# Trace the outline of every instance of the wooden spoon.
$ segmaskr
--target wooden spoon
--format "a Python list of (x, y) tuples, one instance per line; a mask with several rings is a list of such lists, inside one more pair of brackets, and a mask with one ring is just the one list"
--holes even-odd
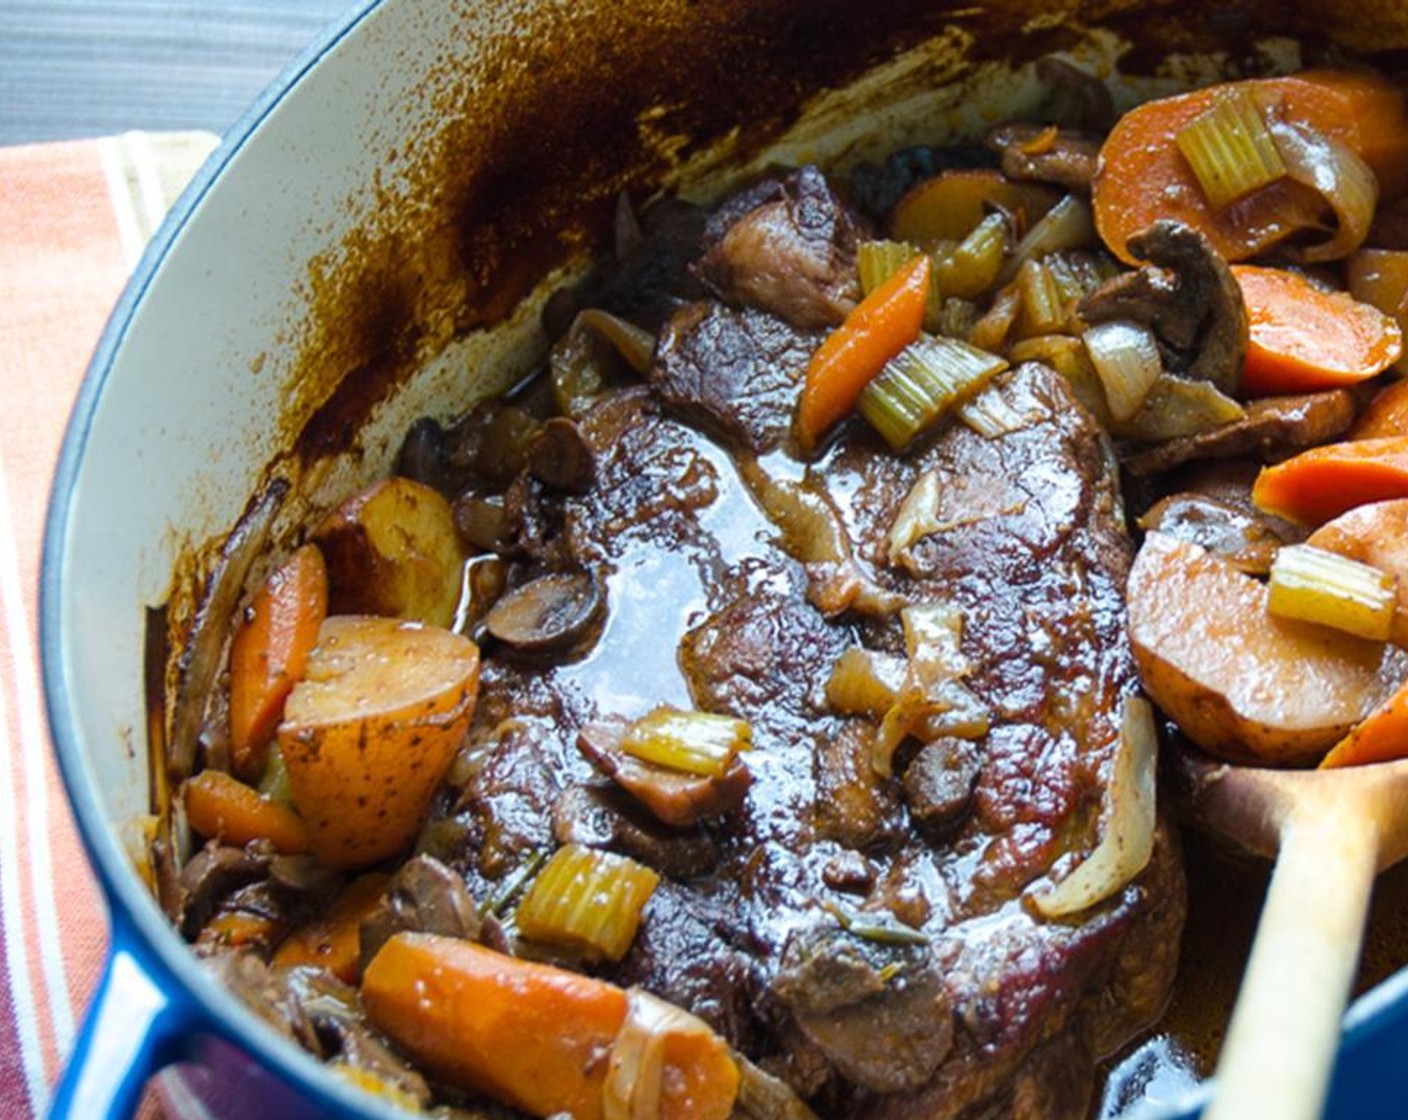
[(1240, 991), (1217, 1065), (1212, 1101), (1202, 1120), (1314, 1120), (1320, 1116), (1338, 1045), (1340, 1022), (1355, 974), (1374, 875), (1408, 855), (1408, 760), (1351, 768), (1309, 771), (1273, 770), (1225, 764), (1189, 749), (1174, 753), (1177, 791), (1196, 826), (1276, 863)]

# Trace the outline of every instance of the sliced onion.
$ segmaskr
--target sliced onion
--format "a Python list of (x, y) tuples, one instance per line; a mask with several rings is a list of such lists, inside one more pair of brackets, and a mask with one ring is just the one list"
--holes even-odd
[(635, 372), (644, 375), (650, 368), (657, 338), (649, 332), (613, 314), (597, 308), (587, 308), (578, 313), (573, 328), (588, 328), (595, 331), (610, 342)]
[(893, 704), (885, 714), (871, 746), (871, 766), (880, 776), (891, 776), (894, 751), (911, 734), (930, 739), (948, 735), (964, 738), (978, 738), (987, 732), (991, 721), (987, 706), (960, 681), (972, 669), (961, 648), (964, 619), (961, 612), (945, 602), (914, 603), (900, 611), (909, 661)]
[(1034, 420), (1016, 409), (1006, 399), (999, 388), (990, 385), (969, 400), (962, 403), (956, 409), (957, 418), (974, 432), (988, 439), (995, 439), (1030, 427)]
[(846, 715), (866, 715), (880, 720), (894, 704), (904, 681), (906, 662), (895, 655), (849, 645), (835, 661), (825, 687), (827, 701), (832, 710)]
[(1087, 328), (1082, 336), (1087, 353), (1101, 381), (1112, 420), (1118, 423), (1129, 420), (1139, 409), (1163, 370), (1157, 343), (1151, 329), (1129, 320), (1113, 320)]
[(902, 502), (888, 535), (889, 560), (892, 564), (905, 559), (910, 548), (919, 540), (938, 531), (941, 527), (937, 517), (940, 496), (937, 472), (930, 470), (921, 475)]
[(1350, 254), (1362, 244), (1368, 232), (1378, 202), (1379, 186), (1376, 176), (1360, 156), (1341, 142), (1298, 123), (1287, 121), (1274, 111), (1266, 113), (1268, 128), (1286, 165), (1288, 178), (1322, 194), (1337, 218), (1337, 229), (1328, 240), (1306, 247), (1299, 252), (1302, 260), (1314, 263), (1340, 259)]
[(638, 988), (631, 988), (628, 993), (627, 1017), (611, 1048), (602, 1096), (604, 1120), (659, 1120), (665, 1075), (665, 1043), (671, 1036), (702, 1035), (723, 1044), (705, 1022), (681, 1009)]
[(1144, 698), (1126, 698), (1122, 714), (1119, 744), (1112, 765), (1106, 803), (1102, 811), (1101, 838), (1089, 855), (1054, 888), (1032, 894), (1034, 909), (1046, 918), (1059, 918), (1085, 910), (1118, 892), (1146, 866), (1152, 854), (1156, 815), (1156, 776), (1157, 734), (1151, 705)]
[(1014, 278), (1025, 261), (1039, 259), (1051, 253), (1064, 250), (1091, 247), (1098, 244), (1091, 207), (1087, 200), (1072, 193), (1064, 197), (1035, 224), (1019, 242), (997, 279), (998, 285), (1004, 285)]

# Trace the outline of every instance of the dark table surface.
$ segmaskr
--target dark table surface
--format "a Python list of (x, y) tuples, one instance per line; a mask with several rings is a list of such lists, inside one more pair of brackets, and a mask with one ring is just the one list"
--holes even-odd
[(0, 0), (0, 145), (107, 135), (132, 129), (165, 130), (202, 129), (222, 134), (281, 70), (343, 14), (361, 7), (362, 0)]

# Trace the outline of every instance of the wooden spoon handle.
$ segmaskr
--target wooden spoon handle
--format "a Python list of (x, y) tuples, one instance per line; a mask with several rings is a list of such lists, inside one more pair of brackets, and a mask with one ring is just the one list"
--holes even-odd
[(1355, 971), (1375, 869), (1379, 832), (1371, 817), (1344, 813), (1315, 812), (1293, 816), (1283, 825), (1280, 851), (1242, 986), (1218, 1063), (1213, 1100), (1203, 1120), (1314, 1120), (1320, 1116), (1337, 1048), (1340, 1022)]

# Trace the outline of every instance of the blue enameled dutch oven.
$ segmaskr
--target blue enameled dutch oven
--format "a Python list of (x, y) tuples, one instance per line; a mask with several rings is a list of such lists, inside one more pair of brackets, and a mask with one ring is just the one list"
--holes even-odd
[[(178, 1112), (211, 1117), (372, 1117), (393, 1113), (272, 1033), (199, 965), (154, 898), (147, 852), (152, 816), (193, 743), (171, 659), (207, 588), (216, 597), (258, 566), (260, 547), (388, 467), (406, 424), (427, 411), (448, 415), (466, 404), (465, 370), (479, 371), (478, 393), (499, 392), (542, 359), (536, 326), (544, 297), (600, 245), (617, 192), (673, 188), (708, 199), (768, 162), (812, 160), (842, 168), (906, 144), (941, 141), (1019, 112), (1035, 96), (1030, 61), (1056, 49), (1107, 75), (1124, 103), (1216, 75), (1288, 68), (1336, 43), (1367, 54), (1408, 46), (1408, 16), (1397, 1), (1307, 0), (1292, 11), (1267, 3), (908, 0), (872, 5), (839, 0), (577, 0), (386, 0), (366, 5), (304, 55), (226, 138), (157, 235), (108, 324), (71, 419), (50, 505), (42, 590), (42, 656), (53, 735), (78, 822), (111, 909), (112, 947), (104, 977), (54, 1105), (54, 1115), (89, 1120), (130, 1115), (146, 1080), (158, 1071)], [(1408, 1116), (1408, 972), (1399, 971), (1352, 1006), (1333, 1088), (1332, 1117), (1360, 1120)], [(1133, 1115), (1195, 1116), (1201, 1092), (1159, 1101), (1157, 1081)]]

